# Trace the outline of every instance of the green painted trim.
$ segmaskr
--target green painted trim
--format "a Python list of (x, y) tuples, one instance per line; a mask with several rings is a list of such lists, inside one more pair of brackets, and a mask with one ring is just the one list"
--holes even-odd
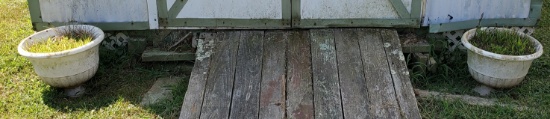
[[(98, 27), (103, 30), (145, 30), (149, 29), (149, 22), (113, 22), (109, 23), (77, 23), (80, 24), (85, 24), (92, 25)], [(32, 23), (36, 26), (37, 30), (43, 30), (49, 28), (66, 25), (70, 25), (72, 23), (60, 22), (40, 22), (36, 23)]]
[(300, 22), (302, 23), (298, 26), (294, 26), (294, 27), (303, 28), (317, 28), (336, 27), (398, 27), (405, 28), (403, 27), (412, 28), (419, 28), (419, 20), (417, 19), (302, 19)]
[(157, 0), (157, 7), (158, 17), (161, 18), (168, 18), (168, 14), (167, 1), (165, 0)]
[(291, 8), (292, 26), (296, 26), (300, 25), (301, 17), (301, 0), (291, 0)]
[(472, 20), (457, 22), (446, 23), (440, 24), (433, 24), (429, 26), (429, 32), (432, 33), (436, 33), (441, 32), (458, 30), (475, 28), (478, 27), (478, 22), (481, 27), (498, 27), (502, 26), (506, 27), (511, 26), (532, 26), (536, 25), (537, 21), (537, 19), (527, 18), (511, 18), (507, 19), (484, 19), (480, 21), (481, 20)]
[[(410, 18), (411, 15), (410, 14), (406, 8), (401, 0), (390, 0), (391, 3), (395, 11), (397, 12), (401, 19), (408, 18)], [(411, 8), (412, 10), (412, 7)]]
[(176, 18), (174, 19), (168, 19), (168, 23), (167, 26), (172, 27), (249, 27), (256, 28), (263, 27), (261, 28), (272, 27), (290, 27), (290, 25), (285, 25), (281, 19), (226, 19), (221, 19), (199, 18)]
[(419, 22), (422, 15), (421, 10), (422, 12), (422, 0), (412, 0), (411, 9), (410, 18), (414, 18), (419, 19)]
[(176, 0), (175, 2), (169, 10), (168, 13), (168, 18), (176, 18), (179, 13), (180, 13), (184, 6), (187, 2), (189, 0)]
[(282, 2), (281, 11), (282, 9), (282, 16), (283, 22), (286, 26), (286, 24), (290, 25), (292, 18), (292, 7), (291, 0), (284, 0), (280, 1)]
[(542, 0), (531, 0), (530, 12), (528, 18), (535, 18), (537, 19), (541, 17), (541, 12), (543, 4)]
[[(39, 0), (27, 0), (28, 4), (28, 8), (30, 13), (31, 21), (33, 23), (42, 22), (43, 20), (41, 14), (40, 5)], [(33, 26), (33, 30), (38, 31), (38, 30), (34, 23)]]
[(34, 22), (40, 22), (44, 21), (42, 19), (41, 13), (39, 0), (27, 0), (28, 4), (28, 6), (30, 13), (31, 21)]

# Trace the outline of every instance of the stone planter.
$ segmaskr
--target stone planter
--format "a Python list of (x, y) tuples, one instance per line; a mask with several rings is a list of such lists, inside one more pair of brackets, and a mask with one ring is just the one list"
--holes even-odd
[[(86, 25), (70, 25), (68, 26), (64, 26), (47, 29), (36, 33), (22, 40), (22, 41), (18, 46), (18, 50), (19, 54), (27, 58), (32, 63), (34, 70), (37, 74), (45, 83), (58, 88), (81, 89), (80, 85), (94, 76), (97, 70), (99, 61), (99, 45), (102, 41), (104, 37), (104, 34), (102, 30), (94, 26)], [(83, 29), (90, 30), (93, 35), (93, 40), (89, 43), (73, 49), (58, 52), (44, 53), (35, 53), (27, 51), (28, 47), (38, 42), (44, 41), (51, 37), (59, 35), (55, 30), (67, 30), (67, 29), (71, 30), (76, 29)]]
[[(476, 33), (476, 29), (471, 29), (465, 33), (462, 37), (461, 41), (468, 50), (468, 57), (467, 62), (469, 69), (469, 71), (473, 78), (479, 82), (492, 87), (499, 88), (509, 88), (518, 85), (525, 77), (532, 63), (532, 61), (541, 56), (543, 52), (543, 47), (541, 43), (534, 38), (523, 33), (518, 32), (520, 36), (528, 37), (531, 41), (531, 43), (535, 46), (536, 52), (532, 54), (528, 55), (515, 56), (498, 54), (484, 50), (470, 44), (469, 40), (471, 40)], [(497, 30), (502, 31), (513, 32), (517, 32), (512, 30), (503, 28), (481, 28), (481, 30), (490, 31)]]

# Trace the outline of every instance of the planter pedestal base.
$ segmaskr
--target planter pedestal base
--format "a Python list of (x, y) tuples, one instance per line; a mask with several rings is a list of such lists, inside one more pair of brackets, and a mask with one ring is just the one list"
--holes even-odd
[(64, 88), (64, 92), (66, 96), (73, 98), (79, 97), (82, 96), (85, 92), (85, 87), (81, 85), (79, 85), (79, 86), (67, 88)]

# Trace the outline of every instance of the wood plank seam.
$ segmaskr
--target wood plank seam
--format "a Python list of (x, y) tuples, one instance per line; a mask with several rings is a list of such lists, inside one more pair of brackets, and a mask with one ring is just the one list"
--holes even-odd
[[(263, 68), (264, 57), (263, 59), (264, 52), (263, 54), (264, 51), (262, 51), (261, 55), (262, 55), (260, 68), (260, 72), (258, 73), (260, 73), (259, 86), (260, 88), (258, 93), (260, 93), (257, 95), (261, 96), (262, 95), (261, 86), (262, 88), (262, 84), (263, 70), (262, 72)], [(259, 114), (260, 110), (259, 109), (261, 108), (260, 101), (261, 97), (259, 97), (257, 101), (258, 104), (257, 109), (258, 107), (258, 112), (256, 117), (260, 117), (260, 112)], [(263, 33), (263, 35), (261, 39), (263, 40), (265, 37), (265, 31), (263, 31), (262, 35)], [(263, 42), (261, 44), (263, 49), (266, 49), (263, 47), (265, 47), (263, 43), (265, 42)]]
[[(387, 57), (383, 48), (382, 37), (379, 30), (373, 30), (367, 29), (365, 34), (372, 34), (366, 37), (372, 40), (367, 43), (366, 41), (360, 41), (361, 46), (369, 46), (367, 47), (361, 47), (363, 54), (363, 59), (370, 59), (363, 63), (368, 63), (364, 67), (366, 71), (365, 73), (365, 77), (377, 77), (373, 79), (367, 79), (372, 83), (367, 83), (369, 91), (368, 93), (373, 95), (368, 99), (370, 104), (369, 107), (375, 110), (370, 112), (374, 117), (373, 118), (400, 118), (400, 113), (394, 90), (393, 79), (391, 76), (389, 67)], [(369, 57), (369, 55), (376, 55), (373, 57)], [(376, 66), (378, 65), (384, 65), (382, 66)]]
[[(285, 50), (284, 58), (282, 59), (286, 60), (284, 62), (284, 67), (283, 71), (285, 76), (285, 78), (282, 83), (284, 87), (282, 87), (284, 91), (284, 96), (283, 104), (284, 102), (283, 111), (284, 115), (283, 116), (284, 119), (288, 119), (287, 114), (288, 113), (287, 106), (288, 93), (287, 88), (288, 84), (287, 83), (287, 79), (289, 75), (287, 71), (288, 69), (288, 65), (289, 59), (288, 61), (288, 56), (289, 40), (288, 35), (285, 38), (285, 47), (284, 52)], [(287, 31), (283, 33), (285, 34), (288, 34), (290, 33)], [(292, 25), (292, 21), (290, 24)]]
[(288, 46), (287, 51), (287, 71), (286, 91), (287, 95), (286, 100), (287, 105), (286, 112), (287, 112), (286, 117), (290, 119), (314, 119), (313, 88), (311, 61), (312, 61), (311, 55), (310, 38), (310, 34), (309, 30), (301, 30), (289, 33), (288, 41), (287, 42)]
[[(210, 73), (208, 73), (208, 69), (203, 68), (209, 68), (209, 64), (211, 63), (210, 56), (209, 56), (212, 51), (213, 44), (213, 40), (211, 36), (208, 38), (201, 38), (198, 45), (202, 45), (197, 48), (197, 55), (198, 55), (196, 63), (189, 79), (189, 83), (188, 90), (185, 94), (184, 100), (180, 114), (180, 119), (189, 118), (196, 118), (200, 117), (201, 110), (204, 99), (204, 95), (205, 91), (207, 78)], [(196, 100), (196, 96), (200, 98)], [(201, 34), (202, 37), (206, 34)]]
[[(229, 106), (228, 115), (227, 119), (228, 118), (231, 116), (231, 108), (233, 105), (231, 102), (233, 102), (233, 96), (235, 95), (233, 95), (235, 87), (235, 81), (231, 82), (233, 83), (233, 86), (231, 90), (230, 103)], [(239, 56), (238, 55), (239, 50), (238, 50), (240, 46), (240, 43), (236, 43), (238, 44), (236, 48), (237, 49), (235, 53), (235, 56)], [(238, 68), (234, 68), (233, 75), (232, 79), (235, 80), (236, 76), (235, 74), (237, 69)], [(231, 40), (235, 40), (233, 39), (228, 39)], [(239, 33), (240, 35), (240, 32)], [(235, 64), (236, 66), (236, 63)]]
[[(399, 97), (397, 93), (400, 93), (400, 89), (399, 91), (396, 87), (395, 89), (396, 83), (397, 82), (393, 81), (392, 82), (393, 86), (395, 90), (395, 91), (394, 95), (398, 101), (397, 101), (398, 105), (398, 106), (401, 110), (402, 107), (401, 106), (402, 101), (401, 103), (399, 100), (402, 100), (397, 97)], [(390, 61), (392, 60), (387, 59), (388, 67), (389, 70), (390, 68), (390, 74), (393, 70), (392, 65), (394, 63)], [(389, 43), (384, 41), (385, 37), (381, 37), (383, 38), (379, 40), (382, 40), (385, 45), (384, 47), (388, 46), (385, 44), (389, 44), (392, 45)], [(386, 57), (391, 57), (389, 53), (388, 55), (388, 51), (384, 48), (384, 52), (386, 55)], [(390, 75), (392, 79), (392, 80), (396, 80), (394, 79), (398, 77), (393, 76), (395, 75)], [(379, 32), (377, 32), (381, 35), (379, 36), (384, 36), (383, 31)], [(400, 111), (400, 115), (403, 117), (405, 116), (402, 111)]]
[[(286, 81), (286, 52), (287, 38), (288, 32), (278, 31), (269, 32), (265, 31), (264, 37), (263, 48), (264, 48), (262, 66), (262, 75), (260, 93), (260, 107), (259, 118), (285, 118), (286, 100)], [(284, 48), (284, 51), (279, 50)]]
[(240, 33), (228, 31), (223, 32), (217, 32), (217, 38), (215, 44), (215, 50), (212, 57), (212, 64), (209, 72), (217, 75), (209, 75), (208, 80), (212, 80), (214, 82), (208, 82), (207, 85), (205, 97), (202, 109), (200, 118), (228, 118), (230, 113), (232, 93), (234, 86), (235, 71), (236, 61), (237, 54), (234, 54), (238, 51), (239, 42), (233, 39), (240, 39)]
[[(344, 117), (344, 106), (342, 94), (342, 88), (341, 83), (342, 85), (340, 78), (341, 77), (339, 73), (340, 68), (339, 70), (338, 57), (338, 48), (336, 42), (337, 44), (336, 39), (336, 35), (332, 35), (333, 38), (332, 39), (334, 43), (333, 45), (334, 45), (335, 52), (334, 57), (335, 55), (336, 71), (337, 76), (339, 91), (340, 103), (341, 107), (340, 105), (342, 116), (343, 119)], [(335, 31), (336, 29), (333, 29), (329, 31), (333, 32), (331, 33), (333, 34), (337, 33)], [(337, 29), (339, 30), (341, 30), (342, 29)]]
[[(366, 78), (368, 78), (364, 75), (367, 75), (363, 72), (365, 72), (365, 68), (364, 59), (362, 58), (364, 54), (362, 53), (361, 48), (362, 47), (359, 40), (367, 40), (365, 39), (359, 39), (355, 40), (359, 50), (360, 56), (360, 58), (359, 58), (361, 61), (361, 68), (360, 68), (364, 79), (366, 83)], [(369, 97), (368, 91), (370, 90), (367, 88), (365, 88), (366, 97)], [(369, 101), (367, 101), (369, 104), (366, 105), (370, 105), (370, 103)], [(367, 111), (370, 111), (370, 109), (367, 109)], [(364, 112), (367, 113), (369, 112)], [(370, 118), (372, 118), (371, 116)]]
[(370, 110), (368, 106), (368, 94), (366, 81), (364, 69), (361, 55), (360, 50), (359, 41), (363, 33), (358, 29), (352, 28), (354, 29), (341, 29), (335, 30), (335, 43), (337, 51), (338, 71), (339, 78), (340, 82), (340, 87), (342, 107), (344, 118), (370, 118), (368, 114), (363, 112), (369, 112)]
[(334, 31), (330, 29), (326, 29), (324, 30), (314, 30), (310, 33), (311, 37), (312, 57), (312, 66), (314, 93), (318, 93), (314, 98), (314, 104), (320, 106), (314, 109), (318, 111), (315, 118), (343, 118), (342, 105), (340, 90), (340, 82), (337, 69), (336, 52), (334, 41)]
[[(209, 82), (208, 83), (208, 78), (211, 76), (207, 76), (206, 78), (205, 89), (202, 99), (201, 106), (201, 110), (199, 110), (199, 116), (198, 116), (199, 118), (202, 117), (202, 109), (205, 104), (206, 96), (207, 92), (206, 91), (207, 86), (206, 86)], [(212, 50), (212, 54), (209, 59), (210, 59), (209, 64), (213, 63), (214, 62), (213, 59), (213, 54), (217, 51), (217, 47), (213, 47), (215, 46), (216, 46), (216, 40), (219, 40), (218, 34), (219, 33), (215, 32), (212, 34), (216, 34), (212, 36), (217, 36), (213, 39), (212, 39), (214, 43), (212, 47), (214, 48)], [(212, 67), (210, 66), (209, 65), (208, 73), (212, 72), (213, 69), (209, 67)]]
[(313, 71), (313, 48), (311, 44), (311, 39), (312, 39), (311, 35), (311, 31), (309, 32), (308, 33), (309, 39), (307, 39), (308, 44), (310, 44), (310, 58), (312, 58), (308, 60), (310, 60), (310, 65), (312, 65), (310, 68), (311, 72), (310, 70), (311, 83), (312, 87), (311, 85), (312, 94), (311, 92), (313, 99), (312, 97), (313, 106), (312, 104), (313, 109), (313, 113), (312, 117), (315, 118), (316, 114), (317, 113), (315, 109), (318, 108), (315, 105), (315, 95), (314, 91), (315, 89), (313, 77), (314, 77)]
[[(355, 40), (358, 47), (359, 52), (360, 56), (359, 57), (361, 58), (359, 58), (361, 61), (361, 65), (360, 69), (362, 74), (365, 81), (366, 83), (366, 77), (367, 79), (365, 72), (365, 68), (364, 68), (365, 66), (363, 57), (364, 53), (363, 55), (361, 48), (362, 50), (361, 46), (362, 47), (359, 40), (368, 40), (366, 39), (359, 39)], [(371, 96), (368, 94), (369, 89), (366, 86), (364, 90), (366, 94), (366, 98), (367, 97)], [(366, 101), (369, 103), (366, 105), (370, 105), (370, 101)], [(370, 109), (367, 109), (367, 111), (370, 111)], [(373, 116), (369, 117), (372, 118), (372, 117)], [(359, 29), (354, 29), (357, 30)], [(363, 33), (362, 31), (361, 33)], [(365, 113), (367, 113), (366, 111)]]
[(229, 117), (230, 119), (253, 118), (258, 118), (259, 115), (261, 82), (263, 62), (263, 45), (264, 31), (240, 31), (241, 37), (238, 39), (232, 39), (239, 41), (239, 46), (237, 54), (234, 83), (232, 94), (231, 109)]
[[(214, 44), (212, 44), (213, 49), (210, 50), (212, 50), (212, 54), (216, 51), (217, 48), (213, 46), (217, 45), (215, 43), (217, 42), (214, 40), (220, 40), (217, 38), (213, 38), (215, 39), (212, 39)], [(202, 99), (201, 105), (201, 109), (203, 107), (205, 103), (204, 102), (206, 98), (206, 89), (205, 89)], [(211, 76), (206, 76), (205, 83), (206, 81), (205, 86), (205, 88), (207, 88), (206, 86), (208, 83), (208, 77), (209, 77)], [(211, 55), (209, 59), (210, 59), (209, 62), (209, 64), (212, 64), (213, 63), (212, 56), (213, 55)], [(202, 110), (203, 109), (199, 110), (199, 117), (198, 115), (199, 119), (202, 115)], [(209, 67), (208, 72), (209, 73), (211, 72), (212, 68)], [(215, 36), (219, 35), (217, 34), (219, 33), (212, 33), (216, 35), (212, 35)]]
[[(406, 68), (406, 63), (403, 69), (395, 69), (400, 68), (395, 65), (404, 65), (400, 63), (405, 61), (404, 57), (401, 51), (398, 37), (396, 31), (388, 30), (384, 30), (380, 33), (384, 33), (383, 38), (385, 51), (389, 65), (391, 75), (393, 80), (394, 88), (396, 93), (395, 94), (397, 98), (399, 107), (401, 111), (400, 111), (403, 118), (421, 118), (418, 111), (418, 107), (415, 99), (413, 90), (408, 78), (402, 75), (402, 70), (408, 74), (405, 75), (409, 76)], [(408, 88), (408, 86), (411, 86), (409, 91), (404, 90), (403, 88)], [(391, 53), (388, 53), (388, 50), (391, 50)], [(412, 100), (414, 102), (407, 102)], [(396, 57), (400, 57), (397, 60)], [(407, 97), (411, 98), (413, 99), (408, 99)], [(393, 61), (396, 60), (397, 62)]]

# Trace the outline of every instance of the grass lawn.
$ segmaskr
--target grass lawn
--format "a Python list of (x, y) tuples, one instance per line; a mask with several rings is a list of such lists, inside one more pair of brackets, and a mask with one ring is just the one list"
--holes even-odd
[(187, 77), (193, 64), (189, 63), (154, 63), (156, 64), (136, 62), (135, 58), (124, 53), (102, 50), (100, 53), (100, 68), (95, 76), (88, 82), (84, 84), (88, 91), (81, 98), (68, 98), (58, 89), (52, 88), (48, 85), (40, 81), (34, 72), (31, 63), (24, 58), (17, 54), (17, 46), (20, 41), (33, 33), (26, 0), (0, 0), (0, 36), (0, 118), (110, 118), (155, 118), (159, 117), (170, 118), (177, 118), (183, 100), (183, 96), (187, 85), (185, 81), (177, 87), (173, 87), (175, 95), (173, 99), (164, 101), (159, 104), (145, 107), (139, 105), (142, 96), (158, 77), (173, 76)]
[[(124, 53), (102, 50), (101, 54), (100, 68), (95, 76), (84, 85), (89, 91), (81, 98), (68, 98), (63, 95), (60, 90), (51, 87), (40, 81), (34, 72), (31, 64), (25, 58), (18, 55), (16, 48), (20, 41), (33, 33), (28, 10), (26, 0), (0, 0), (0, 46), (0, 118), (156, 118), (160, 117), (169, 118), (176, 118), (187, 86), (185, 81), (174, 89), (175, 97), (171, 100), (164, 101), (160, 104), (145, 107), (139, 105), (142, 96), (152, 84), (157, 77), (174, 76), (188, 77), (192, 63), (171, 62), (165, 63), (143, 63), (136, 61), (134, 57)], [(473, 106), (462, 102), (433, 99), (419, 100), (419, 106), (423, 117), (428, 118), (550, 118), (550, 48), (547, 47), (543, 56), (535, 61), (527, 77), (520, 86), (510, 89), (500, 89), (486, 98), (496, 98), (500, 102), (530, 107), (521, 111), (508, 107), (493, 106), (495, 107)], [(440, 54), (441, 61), (445, 61), (437, 73), (421, 76), (417, 75), (413, 76), (413, 84), (415, 88), (457, 94), (477, 95), (471, 90), (479, 84), (468, 75), (464, 52), (456, 52), (452, 54)], [(550, 0), (544, 0), (543, 17), (540, 21), (534, 36), (546, 46), (550, 46), (550, 7), (545, 7), (550, 4)]]

